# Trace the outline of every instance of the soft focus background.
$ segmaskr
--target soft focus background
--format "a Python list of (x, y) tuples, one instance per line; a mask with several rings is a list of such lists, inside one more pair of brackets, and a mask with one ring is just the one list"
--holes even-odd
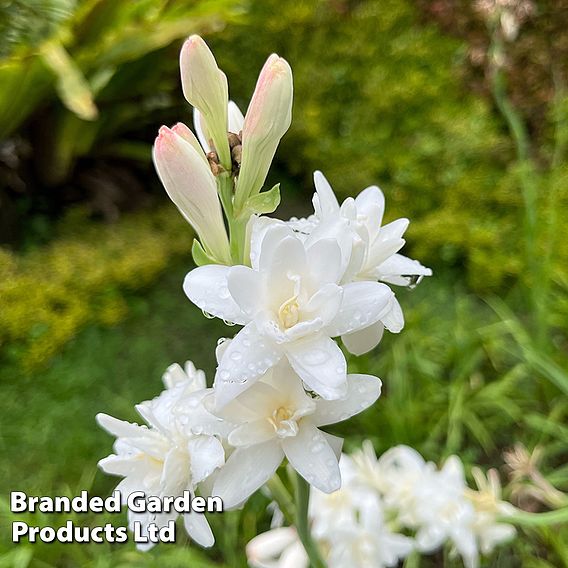
[[(212, 552), (186, 546), (181, 532), (178, 546), (160, 545), (147, 555), (136, 552), (133, 545), (11, 545), (6, 492), (17, 489), (33, 494), (77, 494), (82, 488), (106, 496), (116, 481), (96, 471), (96, 462), (111, 451), (111, 438), (94, 424), (97, 411), (136, 421), (133, 404), (160, 393), (162, 373), (170, 363), (191, 359), (213, 379), (216, 340), (235, 331), (205, 318), (183, 295), (180, 282), (191, 266), (192, 233), (160, 187), (150, 160), (150, 147), (159, 126), (192, 119), (178, 82), (178, 50), (190, 33), (203, 33), (229, 78), (231, 97), (245, 110), (261, 65), (272, 50), (289, 59), (295, 75), (294, 123), (281, 146), (270, 177), (282, 181), (282, 218), (309, 213), (313, 170), (321, 168), (343, 198), (377, 182), (387, 197), (387, 219), (409, 216), (407, 254), (434, 268), (434, 275), (413, 291), (399, 290), (408, 325), (400, 336), (388, 335), (373, 354), (348, 360), (351, 371), (363, 370), (382, 377), (385, 392), (374, 408), (331, 431), (345, 436), (347, 450), (369, 437), (379, 452), (399, 443), (410, 444), (436, 463), (455, 452), (467, 466), (498, 467), (510, 501), (528, 511), (544, 511), (566, 505), (568, 486), (568, 355), (568, 6), (564, 0), (373, 0), (369, 1), (227, 0), (2, 0), (0, 6), (0, 442), (1, 517), (0, 566), (36, 567), (245, 566), (243, 543), (269, 526), (268, 499), (257, 494), (244, 510), (211, 518), (219, 543)], [(485, 566), (551, 568), (568, 566), (567, 529), (561, 526), (521, 527), (519, 538), (485, 561)], [(442, 551), (419, 562), (422, 567), (461, 565)], [(76, 523), (101, 524), (101, 517), (77, 515)], [(35, 514), (28, 521), (48, 525), (54, 518)]]

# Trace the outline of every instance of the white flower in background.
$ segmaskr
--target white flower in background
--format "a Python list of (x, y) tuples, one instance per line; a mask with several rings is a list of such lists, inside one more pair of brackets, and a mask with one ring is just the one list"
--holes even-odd
[[(178, 365), (171, 365), (163, 376), (167, 388), (161, 395), (150, 401), (143, 402), (135, 407), (149, 426), (129, 423), (104, 414), (97, 414), (97, 421), (106, 430), (117, 438), (114, 447), (115, 453), (99, 461), (100, 468), (107, 473), (124, 477), (117, 487), (125, 503), (129, 493), (143, 490), (148, 497), (181, 496), (186, 489), (194, 495), (197, 487), (225, 462), (224, 448), (218, 438), (212, 435), (194, 434), (194, 428), (215, 430), (221, 421), (204, 410), (201, 414), (194, 412), (199, 403), (191, 404), (191, 396), (200, 403), (205, 383), (203, 371), (197, 371), (191, 362), (187, 362), (184, 370)], [(184, 525), (188, 534), (199, 544), (208, 547), (214, 545), (214, 537), (204, 515), (193, 512), (183, 515)], [(153, 522), (160, 527), (177, 518), (178, 513), (135, 513), (128, 511), (130, 529), (136, 520), (142, 523), (143, 533), (147, 532), (148, 525)], [(142, 549), (150, 549), (154, 543), (137, 545)], [(185, 412), (176, 407), (183, 399)]]
[(341, 398), (346, 392), (346, 363), (342, 351), (331, 338), (363, 328), (379, 320), (389, 308), (394, 293), (385, 285), (375, 282), (355, 282), (340, 286), (341, 272), (341, 255), (337, 243), (331, 239), (322, 239), (307, 248), (286, 224), (274, 224), (269, 221), (257, 223), (259, 228), (253, 229), (251, 241), (251, 267), (202, 266), (190, 272), (184, 281), (184, 289), (188, 297), (203, 310), (226, 321), (245, 326), (235, 337), (220, 360), (215, 379), (216, 404), (221, 407), (249, 387), (270, 368), (285, 357), (308, 388), (327, 399)]
[[(422, 519), (419, 508), (423, 505), (417, 492), (419, 488), (425, 481), (431, 479), (431, 475), (436, 469), (434, 464), (427, 464), (421, 455), (414, 449), (404, 445), (400, 445), (390, 449), (377, 460), (371, 444), (366, 444), (361, 452), (354, 454), (353, 458), (358, 467), (359, 476), (381, 492), (386, 507), (397, 511), (399, 520), (407, 526), (415, 528), (420, 525)], [(432, 487), (428, 486), (425, 490), (426, 494)]]
[(498, 522), (497, 518), (514, 515), (515, 507), (501, 499), (501, 485), (498, 473), (495, 469), (490, 469), (486, 477), (480, 469), (476, 467), (471, 469), (478, 488), (478, 492), (467, 488), (465, 496), (473, 504), (475, 511), (475, 517), (472, 529), (478, 539), (480, 552), (486, 555), (491, 553), (497, 545), (511, 540), (516, 534), (516, 528), (508, 523)]
[(440, 470), (436, 470), (434, 464), (428, 463), (424, 471), (425, 475), (417, 486), (416, 491), (416, 507), (414, 513), (418, 520), (418, 527), (415, 537), (418, 549), (424, 552), (429, 553), (442, 546), (444, 542), (449, 541), (464, 560), (465, 565), (471, 568), (478, 565), (478, 552), (476, 540), (471, 528), (475, 515), (474, 509), (465, 497), (466, 484), (462, 464), (458, 456), (450, 456)]
[[(386, 225), (382, 225), (385, 203), (384, 195), (377, 186), (371, 186), (362, 191), (355, 199), (349, 197), (340, 206), (330, 185), (322, 173), (316, 170), (314, 177), (316, 192), (313, 197), (314, 214), (306, 220), (293, 219), (290, 224), (309, 246), (321, 239), (335, 239), (340, 246), (342, 257), (342, 283), (357, 281), (379, 281), (401, 286), (408, 286), (425, 276), (431, 275), (432, 271), (418, 262), (397, 253), (406, 243), (402, 237), (409, 223), (408, 219), (398, 219)], [(399, 304), (393, 296), (390, 309), (381, 319), (362, 329), (342, 335), (342, 339), (350, 352), (359, 355), (371, 350), (380, 342), (385, 328), (394, 333), (399, 333), (404, 325), (403, 315)]]
[(216, 477), (212, 494), (222, 497), (226, 508), (239, 505), (271, 478), (285, 457), (293, 468), (313, 486), (326, 493), (336, 491), (342, 483), (338, 463), (337, 439), (319, 430), (319, 427), (343, 421), (367, 408), (376, 401), (380, 394), (381, 382), (375, 377), (364, 375), (349, 375), (347, 379), (347, 393), (342, 400), (328, 401), (311, 397), (304, 391), (300, 379), (286, 362), (281, 362), (252, 387), (240, 395), (218, 412), (219, 416), (238, 425), (228, 436), (229, 443), (236, 448)]
[[(491, 469), (486, 478), (478, 468), (472, 470), (479, 489), (475, 491), (466, 487), (461, 460), (452, 455), (439, 470), (432, 462), (426, 462), (419, 453), (407, 446), (399, 446), (389, 449), (378, 460), (370, 441), (365, 441), (362, 449), (349, 456), (342, 454), (340, 462), (342, 485), (338, 491), (326, 495), (312, 486), (310, 500), (311, 532), (327, 565), (331, 568), (350, 566), (354, 568), (379, 568), (395, 566), (415, 550), (425, 553), (433, 552), (446, 544), (452, 545), (451, 552), (460, 554), (466, 568), (478, 568), (480, 554), (489, 554), (498, 545), (513, 537), (516, 531), (511, 525), (497, 522), (497, 518), (512, 514), (515, 507), (501, 500), (501, 489), (497, 472)], [(249, 543), (247, 554), (252, 568), (287, 568), (308, 566), (307, 561), (299, 552), (301, 546), (294, 529), (284, 528), (261, 535)]]
[(160, 179), (169, 196), (182, 214), (196, 231), (207, 254), (219, 263), (230, 263), (229, 243), (225, 227), (215, 179), (199, 143), (189, 128), (179, 122), (172, 129), (162, 126), (153, 146), (153, 160)]
[(405, 535), (391, 531), (386, 524), (380, 500), (378, 495), (368, 495), (366, 499), (357, 503), (356, 520), (352, 523), (347, 523), (340, 527), (335, 528), (327, 537), (325, 543), (329, 548), (327, 559), (328, 568), (343, 568), (347, 566), (366, 568), (377, 568), (394, 567), (413, 550), (413, 540)]
[(299, 539), (295, 529), (291, 527), (280, 527), (260, 534), (252, 539), (246, 546), (246, 552), (248, 563), (251, 568), (309, 568), (309, 560), (302, 544)]

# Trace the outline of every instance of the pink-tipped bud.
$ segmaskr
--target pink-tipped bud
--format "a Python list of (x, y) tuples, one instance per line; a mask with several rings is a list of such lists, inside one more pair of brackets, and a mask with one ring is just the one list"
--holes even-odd
[(291, 121), (293, 93), (292, 71), (288, 63), (276, 54), (272, 54), (268, 59), (263, 67), (245, 117), (242, 134), (242, 160), (237, 189), (237, 200), (241, 206), (248, 197), (259, 192), (263, 184), (280, 140), (289, 128)]
[(230, 263), (229, 245), (216, 186), (216, 182), (197, 140), (191, 131), (184, 125), (180, 123), (171, 129), (164, 126), (161, 127), (153, 149), (154, 164), (161, 181), (169, 196), (185, 218), (195, 229), (206, 252), (220, 263)]
[(205, 120), (209, 134), (224, 166), (230, 169), (230, 155), (227, 141), (228, 105), (228, 88), (226, 76), (218, 67), (214, 56), (202, 38), (196, 35), (192, 35), (185, 41), (180, 54), (180, 67), (183, 93), (187, 101), (201, 112)]

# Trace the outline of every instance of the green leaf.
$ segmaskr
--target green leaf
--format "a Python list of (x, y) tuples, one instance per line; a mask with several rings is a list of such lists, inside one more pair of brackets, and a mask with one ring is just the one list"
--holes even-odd
[(44, 61), (57, 78), (56, 87), (59, 97), (65, 106), (83, 120), (95, 120), (98, 115), (98, 111), (93, 99), (92, 93), (88, 83), (81, 71), (70, 55), (60, 43), (52, 42), (44, 44), (41, 50), (41, 55)]
[(280, 184), (275, 184), (270, 190), (256, 194), (248, 199), (246, 203), (243, 212), (238, 216), (241, 218), (255, 213), (260, 214), (273, 213), (280, 203)]
[(192, 246), (192, 256), (194, 261), (197, 266), (202, 266), (210, 264), (218, 264), (218, 262), (206, 253), (201, 244), (197, 239), (194, 239)]

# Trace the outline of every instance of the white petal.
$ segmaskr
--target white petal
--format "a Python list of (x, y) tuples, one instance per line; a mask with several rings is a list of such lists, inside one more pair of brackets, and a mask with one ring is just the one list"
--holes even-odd
[(193, 512), (183, 514), (184, 526), (188, 535), (197, 543), (204, 547), (210, 547), (214, 545), (215, 540), (209, 524), (204, 514)]
[(307, 273), (307, 265), (306, 252), (303, 244), (296, 236), (289, 236), (282, 239), (272, 250), (272, 255), (267, 257), (264, 246), (261, 256), (260, 270), (266, 273), (267, 282), (266, 289), (269, 305), (277, 307), (290, 298), (290, 293), (294, 288), (294, 282), (290, 279), (290, 274), (299, 275)]
[(242, 131), (243, 127), (244, 119), (244, 115), (236, 104), (231, 99), (228, 104), (228, 131), (233, 133), (238, 134)]
[(294, 233), (283, 221), (264, 216), (260, 217), (252, 215), (248, 228), (251, 234), (250, 241), (250, 255), (251, 265), (254, 270), (258, 270), (260, 261), (261, 253), (263, 246), (264, 240), (269, 230), (272, 232), (269, 242), (265, 245), (267, 248), (266, 254), (270, 254), (267, 250), (274, 246), (284, 237)]
[(281, 399), (281, 394), (272, 384), (267, 382), (266, 377), (273, 378), (275, 368), (261, 379), (263, 381), (256, 382), (253, 387), (242, 393), (238, 399), (239, 404), (251, 411), (257, 417), (264, 418), (271, 415), (274, 409)]
[(401, 239), (409, 224), (409, 220), (406, 218), (401, 218), (381, 227), (379, 238), (384, 241), (392, 239)]
[(326, 493), (330, 493), (340, 488), (341, 478), (337, 459), (333, 450), (321, 432), (305, 418), (300, 424), (300, 429), (297, 436), (285, 438), (282, 442), (282, 447), (291, 465), (309, 484)]
[(228, 288), (232, 297), (235, 301), (241, 310), (247, 317), (252, 318), (262, 305), (262, 295), (261, 276), (258, 272), (244, 266), (233, 266), (228, 273), (227, 280)]
[(365, 262), (364, 268), (364, 272), (370, 275), (374, 279), (378, 279), (380, 272), (379, 267), (393, 255), (397, 253), (405, 244), (405, 240), (397, 238), (384, 240), (379, 237), (369, 248)]
[(302, 310), (302, 319), (312, 320), (318, 317), (321, 321), (320, 329), (324, 325), (329, 324), (337, 315), (340, 309), (342, 303), (343, 289), (335, 284), (330, 283), (322, 286), (310, 299)]
[(388, 330), (393, 333), (399, 333), (403, 329), (404, 325), (404, 318), (402, 310), (400, 305), (396, 298), (395, 299), (394, 294), (391, 299), (389, 308), (387, 312), (381, 316), (381, 321)]
[(166, 370), (162, 377), (163, 382), (166, 388), (170, 389), (174, 387), (187, 381), (187, 377), (184, 371), (181, 366), (177, 363), (172, 363)]
[(344, 440), (343, 438), (336, 436), (330, 434), (322, 431), (322, 433), (333, 451), (338, 461), (339, 461), (341, 457)]
[(103, 413), (98, 413), (96, 416), (96, 420), (101, 427), (111, 434), (117, 437), (136, 437), (144, 435), (147, 430), (139, 425), (124, 421)]
[(412, 280), (409, 276), (432, 276), (432, 270), (424, 266), (417, 261), (409, 258), (400, 254), (394, 254), (377, 267), (378, 277), (382, 280), (397, 285), (408, 286)]
[(254, 537), (246, 546), (246, 553), (249, 564), (254, 568), (276, 567), (280, 568), (277, 560), (284, 551), (293, 544), (298, 541), (298, 537), (294, 528), (290, 527), (281, 527), (260, 534)]
[(187, 461), (176, 448), (172, 448), (167, 454), (163, 463), (160, 485), (161, 492), (166, 495), (177, 495), (181, 493), (188, 482), (189, 474), (187, 470)]
[(340, 398), (346, 393), (346, 362), (342, 351), (332, 339), (322, 336), (317, 336), (313, 338), (296, 341), (285, 345), (286, 354), (292, 367), (308, 387), (324, 398), (330, 400)]
[(326, 329), (326, 333), (333, 337), (362, 329), (380, 320), (392, 309), (391, 299), (395, 296), (387, 285), (376, 282), (363, 281), (350, 283), (343, 286), (343, 298), (341, 307), (336, 317)]
[[(252, 239), (255, 241), (261, 239), (260, 246), (255, 242), (251, 242), (251, 260), (254, 251), (258, 249), (258, 270), (270, 269), (274, 260), (275, 251), (286, 238), (297, 240), (291, 228), (282, 222), (276, 224), (272, 219), (271, 221), (259, 224), (257, 223), (253, 229), (253, 235)], [(255, 234), (256, 226), (259, 227), (256, 237)]]
[(380, 228), (385, 208), (385, 200), (384, 195), (378, 186), (370, 186), (358, 194), (355, 199), (358, 214), (366, 216), (368, 220), (366, 224), (371, 223), (375, 229), (370, 231), (373, 235)]
[(222, 466), (225, 461), (225, 455), (223, 447), (221, 443), (216, 437), (203, 435), (190, 439), (188, 443), (188, 448), (190, 455), (190, 463), (192, 482), (195, 485), (199, 483), (212, 474), (214, 470)]
[(209, 143), (209, 135), (207, 132), (207, 128), (203, 117), (197, 108), (194, 108), (193, 113), (193, 121), (194, 129), (196, 133), (200, 143), (203, 149), (206, 154), (210, 152), (211, 150)]
[(316, 209), (316, 215), (322, 218), (331, 215), (339, 213), (339, 204), (331, 186), (321, 171), (314, 171), (314, 184), (317, 192), (314, 196), (314, 206)]
[(341, 250), (336, 240), (331, 238), (323, 238), (313, 243), (307, 250), (307, 256), (310, 273), (314, 283), (323, 284), (332, 283), (337, 284), (341, 278), (342, 262)]
[(239, 448), (233, 452), (217, 475), (213, 490), (212, 495), (221, 497), (227, 509), (235, 507), (241, 504), (273, 476), (285, 455), (278, 443), (270, 441), (247, 448)]
[(384, 325), (379, 321), (370, 326), (351, 333), (342, 335), (341, 338), (345, 346), (350, 353), (358, 356), (368, 352), (379, 344), (384, 334)]
[(249, 321), (229, 292), (227, 278), (231, 267), (219, 265), (207, 265), (196, 268), (188, 273), (184, 281), (183, 287), (184, 291), (190, 300), (205, 312), (229, 322), (243, 325)]
[(320, 426), (327, 425), (346, 420), (371, 406), (380, 396), (382, 383), (379, 378), (369, 375), (353, 374), (347, 376), (347, 380), (348, 388), (347, 393), (343, 399), (330, 401), (322, 400), (316, 401), (316, 409), (311, 418), (316, 426)]
[(237, 447), (247, 447), (269, 441), (276, 437), (276, 434), (274, 429), (266, 419), (259, 419), (252, 422), (248, 422), (239, 426), (229, 434), (228, 440), (231, 445)]
[(140, 465), (139, 460), (134, 456), (125, 456), (112, 454), (98, 461), (98, 466), (106, 473), (112, 475), (123, 476), (127, 476), (136, 471)]
[(285, 550), (281, 556), (278, 568), (309, 568), (309, 559), (301, 542), (297, 541)]
[(275, 365), (282, 357), (282, 352), (276, 349), (275, 345), (267, 338), (260, 335), (257, 330), (255, 325), (251, 323), (244, 327), (235, 337), (225, 351), (217, 369), (214, 386), (216, 395), (216, 404), (219, 409), (248, 388), (269, 369)]

